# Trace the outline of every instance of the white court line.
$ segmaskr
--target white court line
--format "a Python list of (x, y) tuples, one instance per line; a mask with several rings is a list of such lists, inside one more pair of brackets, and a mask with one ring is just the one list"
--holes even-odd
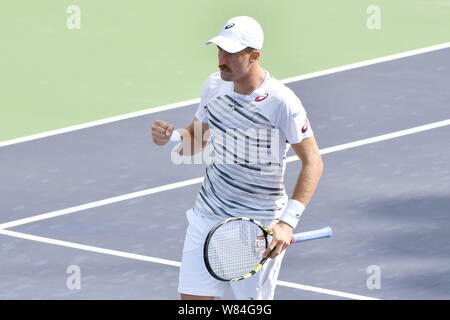
[[(378, 142), (389, 140), (400, 137), (434, 129), (445, 126), (450, 125), (450, 119), (440, 121), (407, 129), (394, 132), (373, 137), (339, 145), (332, 147), (325, 148), (320, 150), (321, 155), (323, 155), (339, 151), (345, 150), (362, 146)], [(291, 156), (286, 159), (286, 163), (292, 162), (298, 160), (298, 156)]]
[(0, 142), (0, 147), (3, 147), (21, 143), (39, 139), (57, 135), (71, 132), (84, 129), (128, 119), (146, 115), (153, 113), (164, 111), (186, 106), (193, 104), (199, 103), (201, 99), (197, 98), (198, 99), (189, 100), (176, 103), (153, 108), (126, 114), (116, 116), (99, 120), (80, 124), (63, 128), (32, 135), (5, 141)]
[[(199, 103), (200, 99), (199, 98), (152, 108), (94, 121), (36, 134), (0, 142), (0, 147), (3, 147), (30, 141), (66, 133), (88, 128), (123, 120), (146, 115)], [(303, 80), (332, 74), (381, 63), (400, 59), (412, 56), (444, 49), (450, 48), (450, 42), (444, 43), (427, 47), (408, 51), (400, 53), (377, 58), (351, 64), (302, 75), (281, 80), (285, 84)]]
[(380, 63), (387, 62), (404, 58), (425, 53), (433, 52), (438, 50), (450, 48), (450, 42), (444, 43), (427, 47), (408, 51), (391, 55), (386, 56), (372, 59), (347, 65), (342, 66), (329, 69), (323, 71), (315, 72), (303, 75), (293, 77), (282, 80), (283, 83), (289, 83), (322, 76), (340, 72), (368, 66)]
[(27, 234), (13, 231), (5, 230), (0, 230), (0, 234), (23, 239), (44, 243), (66, 247), (87, 251), (98, 253), (126, 258), (143, 261), (167, 265), (171, 266), (180, 267), (181, 263), (176, 261), (165, 259), (157, 258), (115, 250), (107, 249), (86, 245), (70, 242), (55, 239)]
[(332, 290), (315, 287), (304, 285), (278, 280), (277, 285), (303, 290), (307, 291), (311, 291), (324, 294), (342, 297), (345, 298), (353, 299), (358, 300), (381, 300), (381, 299), (353, 294)]
[(0, 230), (30, 223), (56, 217), (86, 210), (119, 202), (153, 194), (165, 191), (167, 191), (203, 182), (204, 177), (200, 177), (170, 184), (162, 186), (131, 193), (101, 200), (56, 211), (51, 212), (30, 217), (13, 221), (6, 223), (0, 224)]
[[(0, 229), (6, 229), (30, 223), (73, 213), (102, 206), (152, 194), (176, 189), (192, 185), (203, 182), (204, 177), (199, 177), (158, 187), (148, 189), (123, 195), (97, 201), (77, 206), (38, 215), (0, 224)], [(332, 147), (321, 149), (320, 152), (322, 155), (366, 145), (396, 138), (421, 132), (445, 126), (450, 125), (450, 119), (432, 123), (411, 128), (373, 137), (339, 145)], [(298, 156), (292, 156), (287, 158), (287, 162), (299, 161)]]
[[(70, 242), (44, 237), (37, 236), (6, 230), (0, 230), (0, 234), (23, 239), (71, 248), (81, 250), (131, 259), (142, 261), (155, 263), (177, 267), (181, 266), (180, 262), (171, 260), (158, 258), (121, 251), (114, 250), (91, 246)], [(379, 300), (374, 298), (365, 296), (357, 295), (339, 291), (325, 289), (278, 280), (277, 284), (282, 286), (325, 294), (347, 298), (361, 300)]]

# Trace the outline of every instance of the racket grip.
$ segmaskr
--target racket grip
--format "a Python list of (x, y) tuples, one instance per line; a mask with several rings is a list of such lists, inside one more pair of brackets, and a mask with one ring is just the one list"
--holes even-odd
[(325, 238), (328, 238), (332, 236), (332, 229), (329, 227), (325, 227), (325, 228), (313, 230), (311, 231), (294, 234), (291, 240), (291, 244), (294, 243)]

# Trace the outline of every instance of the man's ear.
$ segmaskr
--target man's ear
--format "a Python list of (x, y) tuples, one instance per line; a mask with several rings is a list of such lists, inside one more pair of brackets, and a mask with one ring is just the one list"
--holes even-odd
[(249, 60), (250, 62), (254, 62), (258, 60), (259, 60), (261, 53), (261, 52), (257, 50), (253, 50), (250, 55), (250, 59)]

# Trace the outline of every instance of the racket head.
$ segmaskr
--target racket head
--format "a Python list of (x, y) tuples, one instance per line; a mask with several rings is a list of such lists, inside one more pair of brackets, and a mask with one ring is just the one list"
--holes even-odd
[(204, 259), (205, 265), (209, 273), (215, 278), (222, 281), (237, 281), (248, 278), (254, 274), (262, 267), (263, 253), (269, 245), (268, 237), (272, 234), (267, 228), (254, 219), (243, 217), (233, 217), (220, 222), (211, 229), (206, 238), (204, 246)]

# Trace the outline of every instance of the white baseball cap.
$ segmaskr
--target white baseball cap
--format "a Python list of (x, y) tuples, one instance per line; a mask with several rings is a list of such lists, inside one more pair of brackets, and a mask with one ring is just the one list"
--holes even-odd
[(206, 42), (207, 45), (213, 43), (230, 53), (236, 53), (248, 47), (260, 50), (263, 46), (264, 36), (262, 28), (256, 20), (247, 16), (239, 16), (230, 19), (225, 23), (218, 36), (215, 37)]

